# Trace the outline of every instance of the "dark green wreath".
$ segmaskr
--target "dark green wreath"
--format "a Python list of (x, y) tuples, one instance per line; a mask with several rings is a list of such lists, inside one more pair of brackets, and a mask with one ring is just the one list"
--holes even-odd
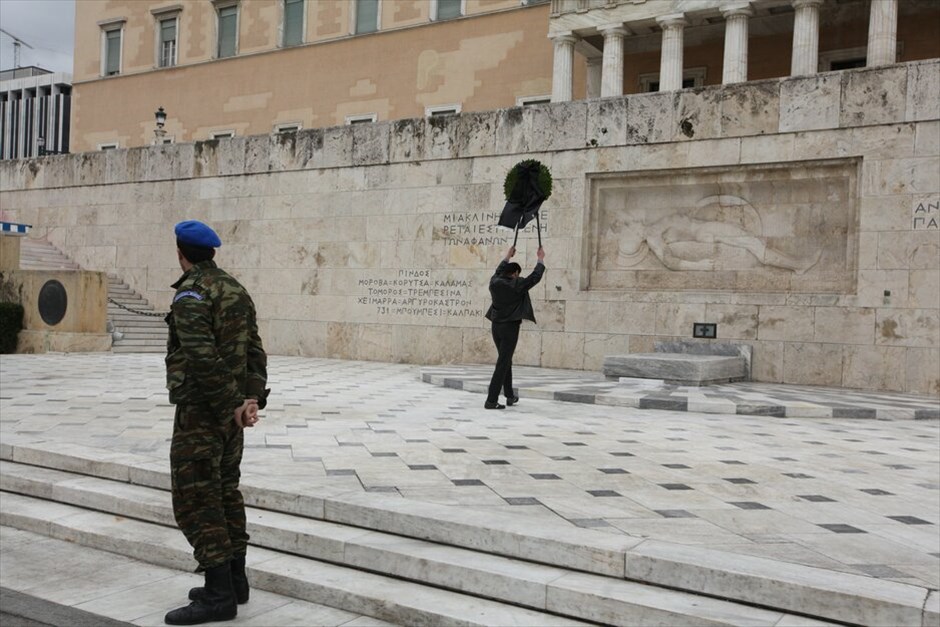
[(504, 194), (506, 199), (509, 200), (516, 185), (520, 168), (533, 166), (537, 166), (539, 170), (538, 180), (537, 182), (539, 190), (545, 199), (550, 198), (552, 191), (552, 177), (547, 166), (538, 161), (533, 159), (521, 161), (511, 168), (506, 176), (504, 184)]

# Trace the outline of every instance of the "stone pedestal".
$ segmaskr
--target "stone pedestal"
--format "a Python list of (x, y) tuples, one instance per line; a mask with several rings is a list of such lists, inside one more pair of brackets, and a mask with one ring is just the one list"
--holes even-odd
[[(20, 302), (24, 308), (23, 329), (20, 333), (17, 351), (21, 353), (106, 351), (111, 348), (111, 337), (107, 330), (107, 293), (108, 283), (106, 274), (100, 272), (72, 271), (17, 270), (3, 273), (0, 291), (6, 299)], [(64, 308), (59, 309), (57, 318), (48, 323), (49, 310), (44, 320), (40, 305), (40, 292), (51, 282), (57, 282), (60, 293), (65, 293)]]
[(679, 340), (668, 342), (655, 342), (654, 347), (655, 352), (607, 356), (603, 363), (603, 373), (609, 378), (654, 379), (676, 384), (697, 386), (747, 380), (750, 376), (752, 351), (749, 345), (724, 342), (708, 342)]
[(642, 353), (620, 356), (609, 356), (604, 359), (603, 372), (609, 378), (629, 377), (633, 378), (660, 379), (668, 383), (697, 386), (745, 380), (747, 376), (744, 357), (712, 355), (698, 355), (674, 353)]

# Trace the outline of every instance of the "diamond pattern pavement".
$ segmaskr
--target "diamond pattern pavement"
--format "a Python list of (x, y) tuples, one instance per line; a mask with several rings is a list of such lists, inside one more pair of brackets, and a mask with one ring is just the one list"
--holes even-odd
[[(576, 526), (713, 548), (938, 588), (940, 580), (940, 427), (936, 421), (882, 421), (841, 418), (788, 418), (610, 406), (528, 398), (503, 411), (484, 411), (480, 394), (422, 384), (420, 367), (406, 365), (272, 356), (269, 369), (272, 398), (259, 426), (246, 432), (243, 482), (276, 481), (299, 493), (328, 494), (362, 491), (484, 510), (507, 510), (539, 520), (561, 518)], [(165, 398), (162, 356), (138, 354), (76, 354), (68, 355), (4, 355), (0, 361), (0, 437), (69, 443), (152, 456), (156, 463), (166, 465), (174, 411)]]

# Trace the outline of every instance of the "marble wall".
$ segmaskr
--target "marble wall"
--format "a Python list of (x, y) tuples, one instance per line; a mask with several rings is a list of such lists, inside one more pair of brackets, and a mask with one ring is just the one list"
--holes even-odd
[[(488, 303), (487, 280), (511, 241), (511, 233), (495, 228), (506, 170), (523, 157), (539, 158), (553, 170), (554, 192), (541, 211), (548, 272), (532, 294), (540, 324), (524, 326), (516, 363), (597, 370), (606, 354), (649, 351), (657, 340), (689, 338), (694, 322), (717, 322), (719, 339), (753, 346), (753, 376), (766, 381), (940, 393), (940, 61), (927, 61), (803, 77), (423, 119), (301, 131), (295, 135), (250, 137), (1, 163), (0, 180), (4, 218), (33, 224), (32, 236), (47, 237), (86, 268), (117, 273), (160, 308), (168, 306), (177, 274), (172, 225), (183, 218), (203, 219), (217, 228), (224, 242), (217, 259), (253, 291), (266, 344), (273, 353), (426, 363), (491, 361), (495, 354), (483, 314)], [(520, 235), (518, 261), (526, 268), (535, 264), (535, 225)]]

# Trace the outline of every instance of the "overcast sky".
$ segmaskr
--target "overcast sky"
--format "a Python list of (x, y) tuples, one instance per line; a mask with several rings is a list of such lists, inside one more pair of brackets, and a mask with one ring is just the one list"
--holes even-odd
[[(72, 72), (73, 59), (75, 0), (0, 0), (0, 28), (11, 33), (33, 48), (28, 48), (24, 45), (20, 47), (20, 66), (36, 65), (52, 71)], [(0, 33), (0, 69), (9, 69), (14, 67), (14, 59), (12, 39), (5, 34)]]

